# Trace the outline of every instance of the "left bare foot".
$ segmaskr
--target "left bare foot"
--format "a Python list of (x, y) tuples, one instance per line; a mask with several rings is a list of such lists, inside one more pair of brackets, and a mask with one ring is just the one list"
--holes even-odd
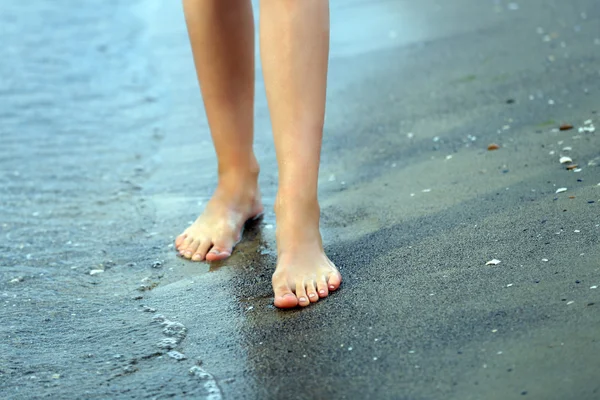
[(203, 212), (192, 225), (176, 238), (175, 244), (176, 248), (182, 256), (193, 261), (213, 261), (222, 260), (230, 256), (236, 243), (241, 240), (243, 227), (247, 220), (255, 218), (262, 213), (263, 209), (257, 185), (258, 172), (253, 174), (235, 174), (220, 177), (217, 189)]
[(302, 200), (287, 202), (278, 200), (276, 208), (277, 220), (277, 236), (278, 258), (277, 267), (272, 279), (273, 288), (275, 294), (274, 305), (279, 308), (292, 308), (298, 306), (306, 306), (328, 296), (329, 293), (338, 289), (342, 279), (341, 275), (333, 263), (325, 255), (319, 230), (319, 207), (317, 202), (303, 202)]

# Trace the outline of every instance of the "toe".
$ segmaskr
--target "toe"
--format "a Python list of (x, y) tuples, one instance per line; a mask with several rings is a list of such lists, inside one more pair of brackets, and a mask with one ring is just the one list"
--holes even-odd
[(301, 282), (296, 285), (296, 296), (298, 299), (298, 304), (303, 307), (308, 306), (310, 303), (306, 290), (304, 282)]
[(325, 277), (323, 276), (322, 278), (318, 280), (317, 284), (318, 296), (322, 298), (327, 297), (329, 293), (329, 291), (327, 285), (327, 281)]
[(178, 236), (175, 241), (175, 246), (178, 250), (180, 246), (184, 241), (187, 237), (187, 234), (182, 234)]
[(313, 303), (318, 301), (319, 297), (317, 294), (317, 291), (314, 282), (311, 281), (306, 284), (306, 292), (308, 296), (309, 301)]
[(192, 258), (193, 261), (201, 261), (205, 259), (207, 253), (209, 248), (210, 248), (211, 243), (209, 240), (206, 240), (202, 241), (193, 255)]
[(288, 286), (281, 286), (274, 288), (275, 297), (274, 298), (274, 304), (276, 307), (285, 309), (290, 308), (295, 308), (298, 304), (298, 300), (296, 296), (290, 289)]
[(233, 243), (214, 242), (216, 243), (214, 245), (207, 254), (206, 257), (207, 260), (212, 261), (222, 260), (228, 258), (232, 253)]
[(214, 246), (213, 247), (206, 255), (206, 259), (209, 261), (215, 261), (222, 260), (227, 258), (232, 255), (232, 250), (230, 249), (221, 248)]
[(201, 242), (200, 240), (194, 240), (191, 244), (187, 246), (183, 255), (185, 258), (190, 259), (191, 259), (193, 254), (195, 253), (199, 246), (200, 246)]
[(342, 277), (341, 279), (341, 275), (339, 272), (335, 271), (336, 272), (333, 272), (329, 275), (327, 284), (329, 291), (334, 291), (338, 289), (341, 283)]
[(193, 238), (188, 236), (186, 236), (177, 248), (181, 255), (185, 255), (184, 254), (187, 249), (189, 245), (190, 246), (193, 241)]

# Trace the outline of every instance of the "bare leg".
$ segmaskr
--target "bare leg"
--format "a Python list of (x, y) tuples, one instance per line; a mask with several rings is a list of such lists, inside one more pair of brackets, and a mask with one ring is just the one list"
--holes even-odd
[(235, 244), (240, 238), (240, 232), (246, 220), (260, 214), (263, 210), (257, 185), (259, 169), (252, 147), (253, 137), (254, 67), (254, 24), (250, 0), (183, 0), (184, 10), (198, 77), (212, 136), (218, 159), (218, 186), (212, 198), (199, 218), (176, 239), (176, 247), (183, 256), (198, 261), (223, 259), (230, 255)]
[(324, 253), (319, 227), (320, 212), (317, 195), (317, 188), (325, 104), (329, 43), (329, 6), (327, 0), (261, 0), (260, 23), (261, 56), (274, 135), (279, 171), (279, 187), (276, 202), (278, 262), (273, 278), (276, 306), (282, 308), (308, 305), (338, 288), (341, 282), (341, 275)]

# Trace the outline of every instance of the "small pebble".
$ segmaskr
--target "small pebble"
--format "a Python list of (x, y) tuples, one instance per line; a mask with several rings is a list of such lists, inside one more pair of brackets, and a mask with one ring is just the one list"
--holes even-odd
[(561, 188), (557, 189), (555, 193), (562, 193), (567, 191), (567, 188)]
[(561, 131), (564, 131), (573, 129), (573, 125), (568, 124), (564, 124), (559, 127), (560, 132)]
[(486, 261), (486, 265), (497, 265), (501, 263), (501, 261), (496, 259), (492, 259), (494, 260), (491, 260), (487, 262)]
[(595, 286), (591, 286), (590, 289), (597, 289), (598, 286), (594, 285)]
[(507, 287), (509, 287), (513, 286), (512, 282), (511, 284), (507, 284)]

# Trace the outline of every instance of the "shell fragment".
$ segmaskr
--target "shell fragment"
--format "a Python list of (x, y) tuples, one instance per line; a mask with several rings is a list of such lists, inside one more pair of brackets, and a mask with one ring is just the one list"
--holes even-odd
[(560, 158), (559, 162), (562, 164), (571, 163), (573, 162), (571, 158), (566, 156), (564, 156)]
[(489, 261), (485, 264), (488, 265), (497, 265), (501, 263), (501, 261), (496, 259), (494, 259)]

